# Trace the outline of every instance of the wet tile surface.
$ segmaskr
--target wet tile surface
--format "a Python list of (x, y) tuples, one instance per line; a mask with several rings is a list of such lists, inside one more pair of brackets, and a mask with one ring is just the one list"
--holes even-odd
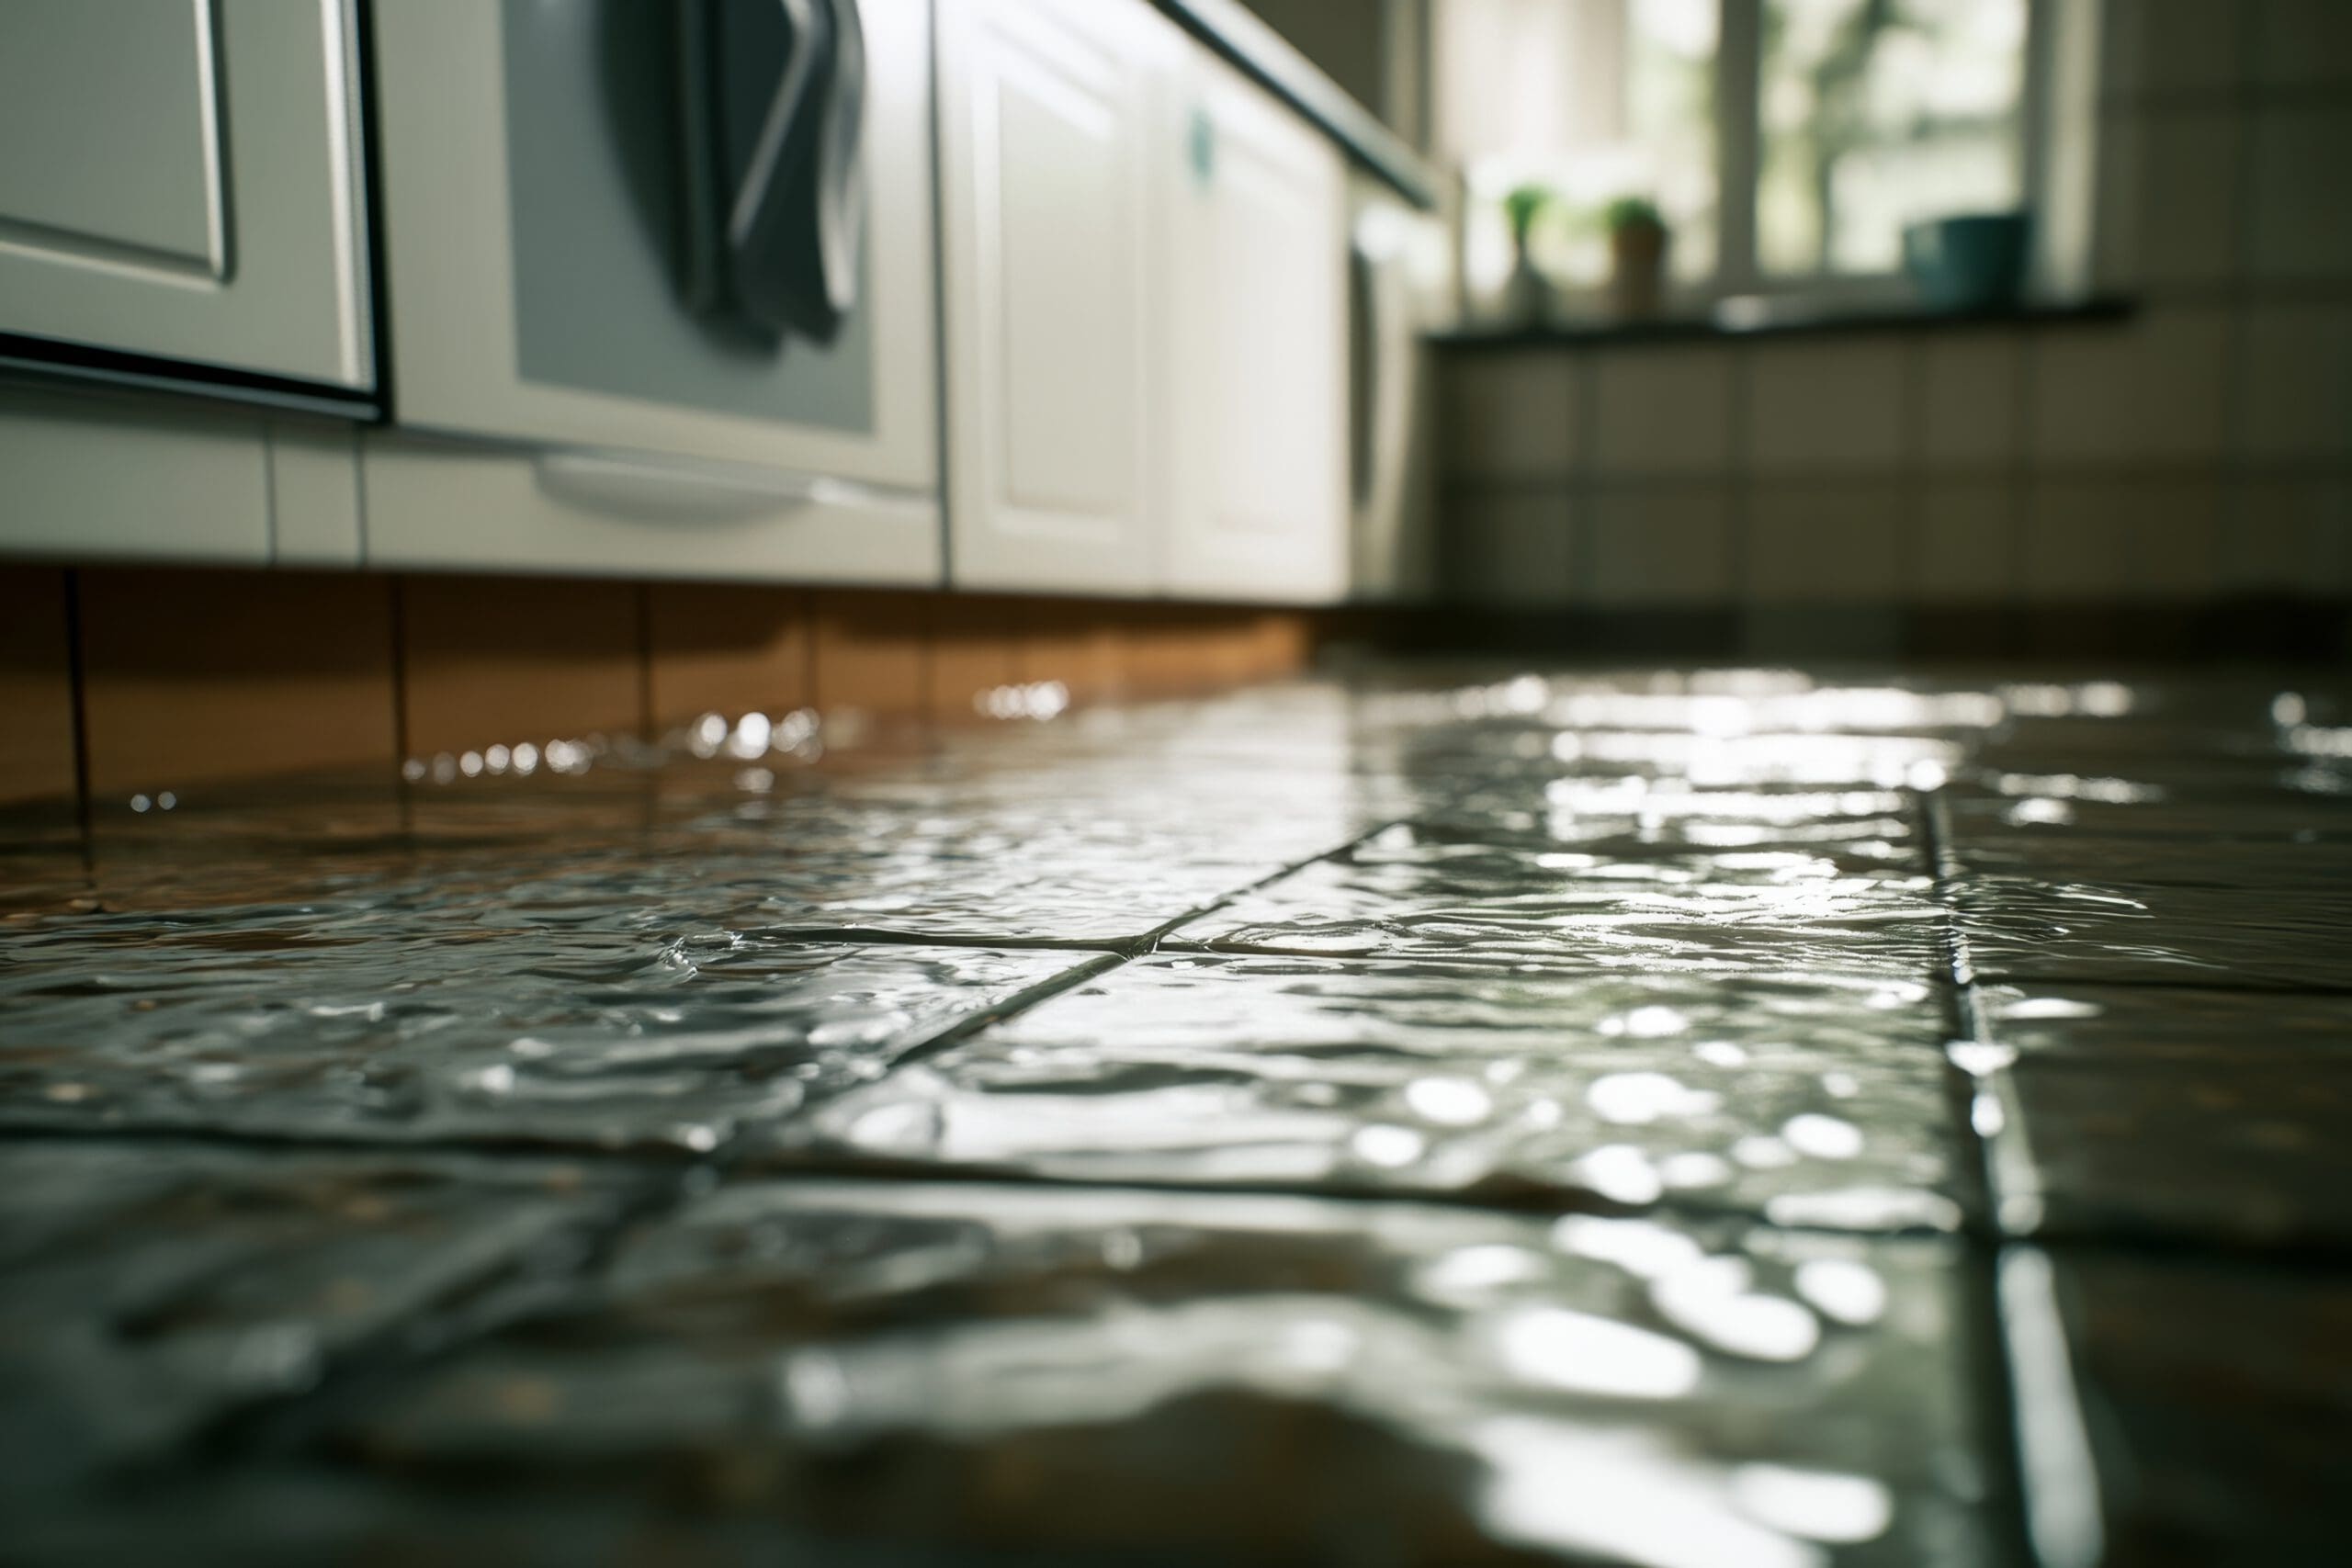
[[(559, 952), (541, 925), (494, 926), (310, 904), (267, 912), (233, 905), (155, 919), (102, 915), (61, 941), (26, 940), (0, 980), (11, 1036), (0, 1048), (0, 1127), (203, 1131), (359, 1142), (538, 1144), (581, 1150), (649, 1148), (708, 1153), (743, 1128), (786, 1116), (809, 1098), (886, 1072), (899, 1052), (1080, 963), (1087, 955), (1042, 951), (809, 944), (728, 931), (564, 931)], [(94, 1034), (108, 1042), (103, 1052), (77, 1044)]]
[(89, 840), (54, 819), (0, 819), (0, 1502), (34, 1560), (983, 1562), (2108, 1563), (2307, 1560), (2352, 1523), (2321, 1482), (2352, 1469), (2337, 1364), (2352, 1239), (2352, 706), (2346, 684), (2291, 679), (1816, 678), (1792, 671), (1538, 673), (1429, 666), (942, 734), (818, 725), (807, 711), (698, 718), (660, 744), (545, 739), (412, 759), (396, 799), (381, 783), (96, 802)]
[(845, 1155), (1092, 1180), (1461, 1192), (1502, 1202), (1635, 1213), (1663, 1206), (1741, 1213), (1837, 1228), (1955, 1227), (1967, 1190), (1947, 1108), (1939, 999), (1925, 985), (1860, 978), (1803, 983), (1572, 973), (1524, 964), (1402, 964), (1170, 952), (1107, 973), (788, 1125), (773, 1157), (822, 1160)]
[[(305, 1446), (411, 1478), (497, 1471), (523, 1488), (662, 1486), (716, 1515), (779, 1505), (821, 1533), (1119, 1556), (1142, 1551), (1255, 1560), (1520, 1561), (1555, 1551), (1639, 1558), (1673, 1534), (1746, 1562), (1977, 1562), (1984, 1550), (1952, 1248), (1577, 1216), (1555, 1223), (1408, 1206), (1122, 1191), (799, 1181), (739, 1183), (628, 1234), (580, 1302), (487, 1337), (406, 1385), (329, 1410)], [(1165, 1483), (1224, 1476), (1213, 1490)]]
[(2342, 1555), (2347, 1431), (2352, 1429), (2352, 1272), (2339, 1264), (2291, 1267), (2258, 1260), (2132, 1255), (2090, 1248), (2020, 1255), (2004, 1273), (2005, 1296), (2036, 1337), (2044, 1323), (2064, 1336), (2080, 1408), (2029, 1406), (2021, 1435), (2029, 1458), (2063, 1470), (2086, 1460), (2096, 1482), (2042, 1523), (2048, 1559), (2154, 1565), (2260, 1564), (2333, 1562)]
[(0, 1145), (0, 1504), (24, 1501), (102, 1466), (155, 1458), (210, 1420), (245, 1404), (307, 1393), (338, 1359), (404, 1336), (542, 1273), (569, 1271), (652, 1178), (625, 1167), (450, 1156), (422, 1160), (355, 1154), (237, 1149), (202, 1143), (35, 1140)]

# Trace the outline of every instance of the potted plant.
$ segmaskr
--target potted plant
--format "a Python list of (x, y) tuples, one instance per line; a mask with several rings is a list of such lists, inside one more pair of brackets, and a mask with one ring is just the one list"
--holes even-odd
[(1513, 266), (1505, 285), (1504, 299), (1507, 317), (1515, 324), (1532, 324), (1542, 321), (1548, 312), (1550, 287), (1547, 277), (1534, 265), (1530, 252), (1531, 232), (1536, 220), (1556, 197), (1548, 186), (1533, 183), (1518, 186), (1506, 194), (1501, 204), (1510, 230), (1514, 258)]
[(1611, 291), (1616, 313), (1626, 319), (1644, 319), (1657, 315), (1663, 299), (1666, 259), (1671, 236), (1655, 203), (1644, 197), (1624, 197), (1609, 203), (1603, 218), (1610, 239), (1611, 264)]

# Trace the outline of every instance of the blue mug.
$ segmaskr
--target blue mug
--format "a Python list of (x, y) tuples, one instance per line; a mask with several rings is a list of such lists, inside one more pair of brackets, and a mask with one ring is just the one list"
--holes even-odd
[(2024, 281), (2031, 228), (2030, 218), (2024, 211), (1956, 216), (1914, 223), (1904, 229), (1903, 241), (1904, 263), (1924, 302), (1936, 309), (1955, 310), (1987, 310), (2015, 302)]

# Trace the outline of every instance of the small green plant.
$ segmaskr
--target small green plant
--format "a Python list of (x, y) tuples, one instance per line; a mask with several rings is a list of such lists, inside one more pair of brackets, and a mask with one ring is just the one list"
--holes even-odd
[(1665, 225), (1659, 210), (1654, 202), (1645, 197), (1628, 196), (1609, 202), (1603, 211), (1604, 227), (1612, 234), (1633, 228), (1663, 229)]
[(1502, 205), (1516, 245), (1524, 250), (1533, 224), (1541, 214), (1556, 200), (1556, 195), (1549, 186), (1531, 182), (1515, 187), (1503, 196)]

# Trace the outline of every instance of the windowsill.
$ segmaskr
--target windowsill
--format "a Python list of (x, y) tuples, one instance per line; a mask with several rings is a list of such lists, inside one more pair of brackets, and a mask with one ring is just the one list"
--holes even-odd
[(1585, 320), (1521, 325), (1477, 323), (1431, 333), (1429, 340), (1445, 347), (1470, 349), (1609, 346), (1668, 342), (1722, 342), (1759, 338), (2109, 323), (2125, 321), (2138, 310), (2135, 299), (2110, 294), (2070, 301), (2027, 301), (1986, 310), (1942, 310), (1914, 305), (1803, 306), (1793, 302), (1773, 306), (1759, 314), (1725, 312), (1638, 321)]

